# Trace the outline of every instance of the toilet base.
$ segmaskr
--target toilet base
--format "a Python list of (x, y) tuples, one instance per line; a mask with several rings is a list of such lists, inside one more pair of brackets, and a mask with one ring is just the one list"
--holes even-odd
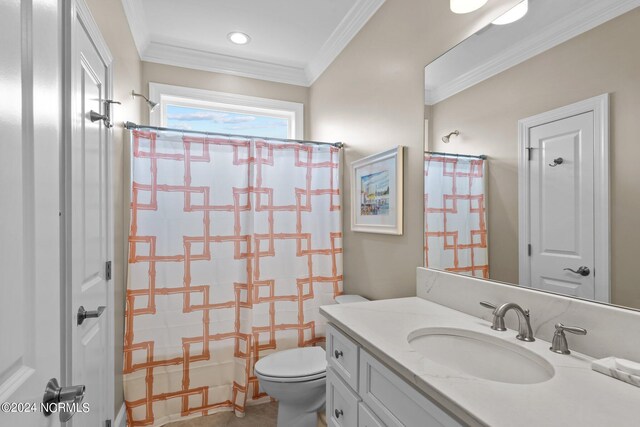
[(277, 427), (317, 427), (318, 419), (318, 415), (316, 411), (308, 412), (301, 411), (299, 406), (287, 405), (279, 402), (278, 408)]
[(326, 392), (326, 372), (320, 372), (310, 377), (293, 378), (288, 377), (282, 378), (266, 377), (256, 370), (256, 375), (259, 381), (260, 389), (273, 398), (278, 400), (278, 408), (277, 427), (317, 427), (318, 419), (317, 412), (325, 406)]

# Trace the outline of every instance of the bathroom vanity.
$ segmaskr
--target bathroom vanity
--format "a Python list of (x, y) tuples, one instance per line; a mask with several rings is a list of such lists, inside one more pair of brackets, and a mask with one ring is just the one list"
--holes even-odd
[[(423, 267), (417, 270), (416, 297), (321, 307), (330, 325), (327, 332), (327, 423), (332, 426), (595, 426), (640, 426), (640, 388), (608, 376), (613, 370), (601, 360), (603, 374), (592, 370), (593, 360), (620, 358), (632, 361), (630, 370), (615, 371), (619, 377), (639, 385), (640, 377), (630, 378), (640, 360), (640, 288), (637, 277), (637, 244), (640, 240), (637, 131), (640, 55), (636, 45), (640, 34), (640, 0), (539, 0), (521, 3), (525, 13), (516, 20), (496, 20), (437, 58), (425, 68), (425, 120), (423, 224)], [(365, 289), (363, 282), (345, 290)]]
[[(462, 291), (461, 286), (472, 286), (489, 298), (499, 299), (501, 285), (487, 281), (418, 269), (418, 297), (329, 306), (323, 306), (320, 311), (329, 321), (327, 333), (327, 422), (329, 426), (510, 426), (604, 426), (636, 426), (640, 389), (591, 370), (592, 358), (575, 350), (576, 345), (589, 339), (595, 348), (602, 331), (595, 330), (587, 336), (568, 336), (569, 345), (573, 350), (569, 356), (550, 352), (549, 322), (574, 322), (594, 307), (574, 307), (581, 304), (593, 304), (560, 296), (515, 289), (529, 294), (503, 294), (530, 307), (536, 340), (532, 342), (517, 340), (517, 318), (507, 315), (507, 331), (491, 330), (491, 311), (476, 304), (483, 316), (478, 317), (420, 297), (431, 292), (445, 294), (448, 283), (453, 291)], [(545, 304), (556, 309), (544, 311), (534, 299), (540, 295), (549, 298)], [(614, 348), (607, 354), (628, 355), (623, 348)], [(599, 318), (598, 308), (616, 310), (612, 307), (600, 306), (591, 314)], [(615, 324), (617, 314), (612, 312), (606, 316)], [(494, 302), (501, 304), (508, 301), (502, 299)], [(465, 292), (474, 297), (474, 292)]]
[(462, 425), (436, 405), (432, 400), (418, 392), (401, 377), (378, 360), (363, 346), (335, 327), (330, 326), (327, 333), (327, 392), (326, 405), (328, 425), (370, 427), (426, 425), (433, 426), (459, 426)]

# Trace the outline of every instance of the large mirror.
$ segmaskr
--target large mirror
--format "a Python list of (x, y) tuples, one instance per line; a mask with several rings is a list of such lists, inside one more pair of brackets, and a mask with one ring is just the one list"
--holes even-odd
[(425, 67), (424, 249), (424, 266), (632, 308), (640, 309), (640, 93), (640, 0), (528, 0)]

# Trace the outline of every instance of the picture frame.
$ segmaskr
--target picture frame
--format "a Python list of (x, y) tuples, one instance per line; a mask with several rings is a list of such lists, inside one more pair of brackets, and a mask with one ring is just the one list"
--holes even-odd
[(404, 145), (396, 147), (352, 162), (350, 166), (351, 208), (351, 231), (362, 232), (397, 235), (403, 235), (403, 163)]

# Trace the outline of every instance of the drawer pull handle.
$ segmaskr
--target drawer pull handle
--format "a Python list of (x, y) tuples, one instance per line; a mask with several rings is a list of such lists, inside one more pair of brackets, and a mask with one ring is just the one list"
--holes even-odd
[(335, 409), (334, 413), (336, 418), (340, 418), (341, 415), (343, 415), (343, 411), (341, 410)]
[(341, 356), (343, 356), (343, 352), (338, 350), (335, 350), (334, 353), (335, 358), (337, 359)]

